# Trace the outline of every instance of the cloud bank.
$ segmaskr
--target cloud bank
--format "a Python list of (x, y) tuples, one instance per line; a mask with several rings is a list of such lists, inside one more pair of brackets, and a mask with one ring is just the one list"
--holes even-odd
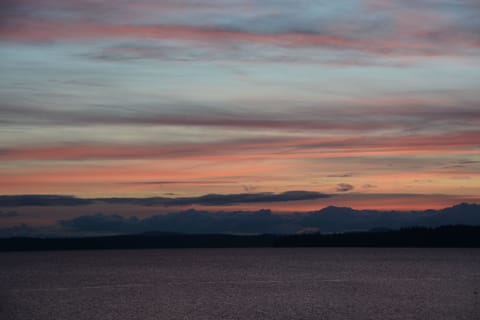
[(24, 195), (0, 196), (0, 207), (46, 206), (72, 206), (87, 205), (96, 203), (115, 204), (130, 204), (146, 206), (168, 206), (201, 205), (212, 206), (237, 204), (284, 202), (293, 201), (310, 200), (330, 197), (330, 195), (318, 192), (308, 191), (289, 191), (281, 193), (253, 193), (231, 194), (211, 194), (195, 197), (161, 197), (139, 198), (88, 198), (84, 199), (71, 196), (55, 195)]

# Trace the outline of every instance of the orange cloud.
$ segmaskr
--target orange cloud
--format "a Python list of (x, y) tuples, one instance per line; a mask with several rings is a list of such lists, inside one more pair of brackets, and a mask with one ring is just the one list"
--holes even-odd
[(411, 154), (459, 154), (463, 153), (472, 154), (478, 154), (477, 148), (480, 140), (480, 131), (467, 131), (450, 133), (397, 136), (339, 136), (319, 138), (306, 138), (276, 139), (245, 141), (227, 141), (219, 143), (203, 143), (168, 145), (69, 145), (4, 148), (0, 154), (0, 160), (53, 160), (124, 159), (177, 158), (214, 160), (269, 158), (277, 159), (282, 158), (321, 157), (333, 157), (345, 155), (356, 156), (374, 154), (406, 155)]

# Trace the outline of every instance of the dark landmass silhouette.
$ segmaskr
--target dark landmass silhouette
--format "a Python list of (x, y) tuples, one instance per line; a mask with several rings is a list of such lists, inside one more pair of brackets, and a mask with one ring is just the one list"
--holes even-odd
[(155, 232), (133, 235), (74, 238), (8, 238), (0, 239), (0, 251), (29, 251), (52, 250), (86, 250), (109, 249), (143, 249), (166, 248), (224, 248), (247, 247), (480, 247), (480, 226), (464, 226), (458, 225), (433, 228), (416, 227), (385, 231), (354, 232), (327, 234), (276, 235), (269, 234), (257, 235), (207, 234), (186, 234)]
[(78, 234), (95, 232), (99, 235), (116, 234), (130, 234), (146, 232), (152, 230), (161, 230), (165, 232), (174, 232), (200, 234), (224, 233), (233, 234), (290, 234), (320, 232), (324, 233), (358, 231), (366, 231), (376, 228), (397, 229), (415, 226), (434, 227), (445, 225), (480, 225), (480, 205), (470, 204), (461, 204), (440, 210), (412, 211), (405, 212), (399, 211), (353, 210), (355, 209), (330, 206), (314, 212), (283, 214), (276, 214), (269, 210), (265, 209), (247, 212), (242, 211), (224, 212), (197, 210), (192, 209), (173, 213), (141, 218), (101, 214), (85, 215), (66, 220), (59, 221), (60, 228), (72, 234)]
[[(267, 209), (262, 209), (254, 211), (215, 211), (191, 209), (164, 214), (158, 214), (142, 218), (141, 217), (99, 213), (82, 215), (63, 220), (55, 221), (49, 226), (36, 226), (25, 223), (11, 226), (0, 227), (0, 238), (17, 237), (77, 237), (139, 234), (154, 230), (160, 230), (164, 232), (188, 234), (241, 234), (248, 235), (271, 234), (336, 233), (376, 230), (395, 230), (417, 226), (431, 228), (448, 225), (463, 225), (480, 226), (480, 205), (463, 203), (458, 205), (439, 210), (407, 211), (356, 210), (351, 208), (330, 206), (317, 211), (277, 214)], [(23, 216), (12, 208), (6, 208), (5, 213), (0, 214), (0, 219), (18, 219)]]

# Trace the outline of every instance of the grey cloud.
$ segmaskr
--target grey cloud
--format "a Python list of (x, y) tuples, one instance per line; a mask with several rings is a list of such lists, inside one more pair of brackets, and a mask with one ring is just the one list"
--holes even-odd
[(195, 204), (200, 205), (224, 205), (244, 203), (257, 203), (282, 202), (304, 200), (309, 200), (329, 197), (329, 195), (323, 193), (308, 191), (289, 191), (277, 194), (271, 193), (252, 193), (230, 194), (212, 194), (196, 197), (187, 197), (167, 198), (163, 197), (143, 198), (121, 198), (95, 199), (98, 201), (109, 203), (130, 203), (144, 205), (161, 205), (168, 206), (191, 205)]
[(223, 195), (215, 194), (207, 195), (195, 198), (179, 198), (173, 201), (174, 203), (181, 204), (194, 204), (217, 205), (236, 203), (246, 203), (269, 202), (298, 201), (296, 200), (309, 200), (329, 197), (329, 195), (317, 192), (303, 191), (288, 191), (280, 194), (266, 193), (247, 193), (231, 195)]
[(211, 45), (199, 44), (194, 48), (181, 43), (177, 44), (158, 44), (154, 45), (150, 43), (125, 43), (109, 47), (101, 48), (82, 55), (88, 59), (110, 62), (140, 60), (181, 61), (185, 62), (206, 61), (224, 61), (233, 60), (239, 62), (287, 63), (302, 64), (319, 64), (348, 67), (351, 66), (378, 66), (387, 65), (391, 67), (399, 67), (398, 62), (383, 60), (371, 56), (362, 52), (354, 51), (342, 51), (341, 53), (329, 54), (318, 54), (318, 48), (297, 48), (277, 46), (271, 44), (245, 43), (227, 44), (223, 45), (221, 50)]
[(472, 160), (460, 160), (455, 163), (466, 165), (473, 164), (480, 164), (480, 161)]
[(350, 184), (346, 183), (341, 183), (337, 185), (336, 190), (338, 192), (346, 192), (350, 191), (354, 189), (354, 186)]
[(422, 184), (426, 184), (433, 183), (433, 180), (431, 179), (416, 179), (412, 181), (415, 183)]
[(119, 13), (116, 9), (120, 6), (104, 1), (90, 1), (88, 0), (74, 1), (38, 0), (2, 0), (0, 3), (0, 17), (4, 15), (6, 22), (19, 22), (27, 21), (27, 19), (54, 20), (60, 21), (64, 20), (71, 21), (105, 22), (110, 17), (112, 17)]
[(92, 201), (87, 199), (82, 199), (71, 196), (59, 195), (13, 195), (11, 196), (0, 196), (0, 207), (8, 207), (31, 206), (71, 206), (84, 205), (92, 203)]
[(347, 177), (351, 177), (354, 175), (351, 173), (347, 173), (343, 174), (331, 174), (326, 176), (329, 177), (333, 177), (342, 178)]
[[(237, 183), (236, 181), (232, 180), (164, 180), (162, 181), (141, 181), (133, 182), (121, 183), (119, 184), (136, 185), (148, 185), (181, 184), (190, 184), (201, 185), (206, 184), (204, 185), (213, 184), (233, 184)], [(249, 190), (247, 191), (251, 191), (253, 190)]]
[[(219, 128), (223, 127), (249, 129), (299, 129), (304, 131), (313, 130), (326, 130), (370, 133), (380, 129), (397, 129), (415, 133), (428, 132), (438, 132), (438, 129), (461, 132), (477, 129), (480, 116), (480, 112), (475, 103), (467, 103), (460, 106), (454, 106), (453, 100), (451, 106), (440, 106), (419, 101), (415, 104), (397, 105), (386, 109), (380, 105), (381, 101), (375, 102), (371, 105), (361, 104), (349, 109), (354, 110), (346, 114), (343, 110), (353, 105), (348, 104), (341, 104), (342, 108), (319, 108), (313, 105), (300, 106), (286, 118), (282, 115), (261, 111), (250, 113), (236, 111), (230, 106), (223, 109), (216, 105), (194, 104), (183, 101), (173, 101), (170, 107), (161, 103), (157, 106), (135, 105), (131, 107), (134, 113), (124, 106), (109, 105), (104, 108), (89, 108), (87, 113), (85, 109), (59, 110), (53, 110), (44, 106), (32, 107), (17, 105), (0, 104), (0, 117), (7, 125), (29, 125), (42, 126), (55, 124), (77, 126), (98, 124), (104, 126), (121, 125), (149, 127), (153, 125), (158, 126), (190, 126)], [(339, 143), (359, 143), (366, 142), (364, 138), (359, 137)], [(251, 104), (261, 107), (262, 103), (251, 100)], [(428, 127), (423, 126), (426, 121), (430, 123)], [(451, 96), (460, 96), (460, 91)], [(462, 93), (468, 96), (473, 92)]]
[(230, 194), (209, 194), (197, 197), (161, 197), (139, 198), (94, 198), (86, 199), (60, 195), (26, 195), (0, 196), (0, 207), (40, 206), (71, 206), (86, 205), (96, 203), (119, 204), (131, 204), (149, 206), (170, 206), (191, 205), (195, 204), (200, 205), (224, 205), (244, 203), (258, 203), (281, 202), (305, 200), (309, 200), (323, 198), (329, 198), (328, 194), (310, 191), (289, 191), (282, 193), (252, 193)]
[(243, 185), (242, 187), (245, 192), (251, 192), (257, 189), (257, 187), (253, 185)]

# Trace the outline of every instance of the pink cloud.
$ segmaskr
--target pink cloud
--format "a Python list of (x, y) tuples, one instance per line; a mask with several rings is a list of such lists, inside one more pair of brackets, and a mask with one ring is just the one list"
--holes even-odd
[(282, 46), (305, 47), (318, 47), (334, 49), (356, 50), (378, 54), (392, 55), (396, 54), (405, 55), (434, 55), (453, 54), (445, 45), (461, 45), (469, 47), (479, 47), (478, 41), (472, 41), (458, 37), (447, 37), (441, 40), (441, 49), (438, 43), (424, 39), (411, 39), (402, 37), (397, 34), (384, 39), (372, 39), (307, 33), (289, 32), (267, 34), (225, 29), (168, 25), (125, 25), (82, 23), (66, 23), (28, 19), (15, 19), (0, 29), (0, 40), (26, 42), (73, 41), (92, 39), (127, 39), (131, 38), (142, 39), (194, 41), (209, 43), (232, 43), (239, 42), (262, 43)]

